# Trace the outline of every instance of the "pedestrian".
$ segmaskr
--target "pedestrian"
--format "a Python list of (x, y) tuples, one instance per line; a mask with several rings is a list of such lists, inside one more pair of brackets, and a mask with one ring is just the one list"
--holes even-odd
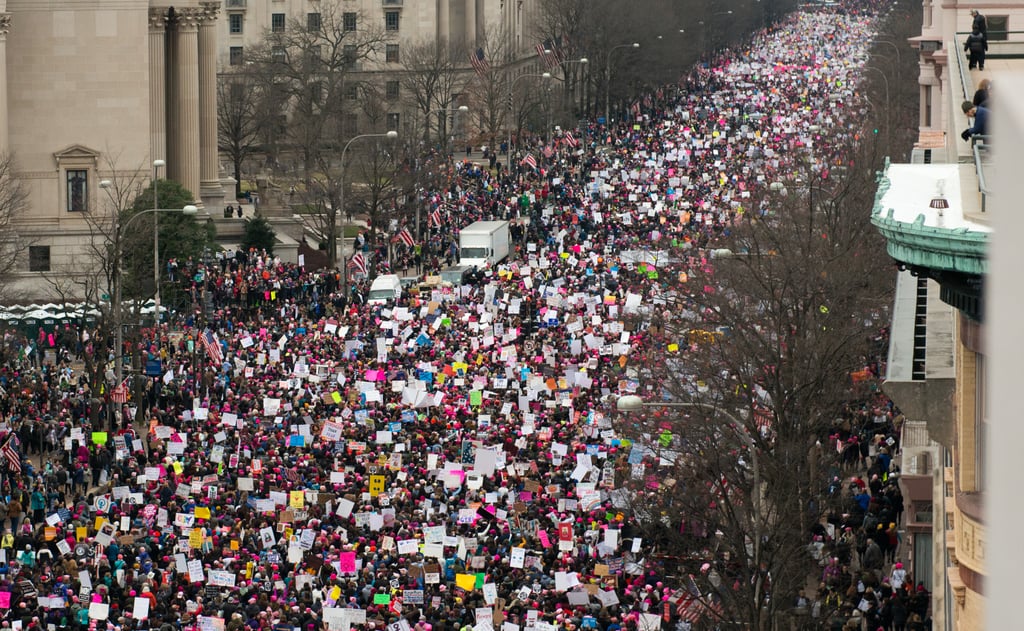
[(973, 9), (969, 12), (972, 17), (972, 32), (975, 31), (979, 32), (987, 38), (987, 18), (976, 9)]
[(968, 68), (972, 71), (976, 67), (980, 70), (984, 71), (985, 61), (985, 56), (988, 49), (988, 44), (987, 37), (979, 30), (976, 27), (966, 39), (964, 45), (964, 51), (968, 53), (969, 64)]
[(969, 141), (976, 136), (986, 136), (988, 132), (987, 127), (987, 123), (989, 115), (989, 111), (987, 107), (983, 105), (977, 106), (970, 101), (962, 101), (962, 110), (967, 117), (974, 118), (974, 124), (961, 133), (961, 138), (966, 141)]

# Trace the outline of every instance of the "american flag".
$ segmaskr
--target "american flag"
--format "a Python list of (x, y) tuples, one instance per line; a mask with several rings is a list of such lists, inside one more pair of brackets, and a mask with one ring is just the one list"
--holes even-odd
[(214, 333), (210, 329), (206, 329), (199, 337), (199, 342), (206, 352), (209, 357), (213, 362), (218, 364), (223, 363), (223, 355), (219, 341)]
[(18, 439), (12, 431), (3, 446), (0, 449), (0, 454), (6, 462), (9, 471), (13, 473), (21, 473), (22, 469), (20, 456), (15, 448), (18, 443)]
[(579, 142), (574, 136), (571, 131), (566, 131), (563, 138), (564, 142), (570, 146), (574, 148), (578, 146)]
[(356, 252), (348, 262), (348, 266), (353, 272), (365, 275), (366, 273), (366, 262), (365, 258), (361, 252)]
[(543, 155), (547, 158), (551, 158), (554, 154), (554, 148), (550, 145), (545, 145), (542, 151)]
[(520, 162), (521, 165), (527, 165), (535, 169), (537, 168), (537, 164), (536, 160), (532, 154), (533, 153), (528, 153)]
[(542, 61), (547, 69), (550, 70), (554, 68), (558, 65), (558, 60), (550, 38), (543, 43), (539, 43), (535, 46), (538, 56)]
[(470, 62), (477, 74), (482, 77), (489, 71), (489, 65), (485, 58), (485, 54), (483, 48), (477, 48), (475, 52), (470, 54)]
[(121, 384), (112, 389), (110, 394), (112, 402), (120, 404), (126, 403), (128, 399), (128, 381), (126, 378)]
[(408, 247), (412, 248), (415, 244), (415, 241), (408, 229), (404, 228), (397, 234), (396, 238)]
[(434, 209), (430, 214), (429, 219), (430, 217), (430, 224), (436, 226), (441, 226), (442, 224), (441, 214), (439, 209)]
[(635, 117), (639, 117), (640, 113), (641, 113), (641, 109), (639, 101), (635, 101), (631, 106), (631, 110), (634, 116)]
[(700, 601), (701, 593), (694, 580), (692, 574), (688, 578), (685, 588), (674, 594), (670, 601), (676, 600), (676, 611), (682, 620), (692, 623), (696, 623), (703, 616), (705, 609), (705, 605)]

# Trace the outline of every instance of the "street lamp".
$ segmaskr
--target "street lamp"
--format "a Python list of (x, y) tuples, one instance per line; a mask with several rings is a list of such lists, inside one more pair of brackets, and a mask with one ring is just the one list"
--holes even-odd
[(622, 44), (613, 47), (609, 50), (606, 62), (605, 83), (606, 90), (605, 101), (605, 125), (610, 127), (610, 94), (611, 66), (612, 54), (615, 50), (625, 48), (632, 48), (636, 49), (641, 46), (637, 41), (632, 43)]
[[(122, 274), (121, 270), (122, 250), (122, 238), (128, 227), (140, 217), (147, 214), (176, 213), (193, 216), (199, 211), (195, 205), (187, 205), (180, 209), (168, 209), (154, 208), (139, 211), (122, 222), (120, 218), (121, 208), (115, 208), (116, 216), (114, 230), (114, 258), (112, 270), (113, 280), (112, 313), (116, 314), (115, 344), (116, 348), (115, 359), (115, 368), (116, 386), (120, 386), (123, 381), (123, 355), (122, 304)], [(108, 180), (102, 180), (99, 186), (104, 189), (111, 189), (112, 183)]]
[[(160, 270), (159, 247), (159, 213), (154, 213), (154, 246), (153, 250), (154, 264), (154, 326), (158, 329), (161, 317)], [(158, 193), (159, 169), (165, 166), (166, 162), (162, 159), (157, 159), (153, 161), (153, 169), (154, 173), (153, 182), (154, 209), (158, 209)], [(159, 345), (159, 334), (156, 338)]]
[[(509, 105), (510, 119), (514, 118), (514, 90), (517, 83), (524, 78), (537, 78), (550, 79), (552, 75), (549, 71), (539, 74), (524, 74), (517, 77), (512, 81), (509, 87)], [(513, 120), (509, 120), (508, 130), (507, 159), (506, 166), (509, 173), (511, 173), (512, 137)]]
[[(711, 403), (695, 402), (647, 402), (642, 397), (635, 395), (619, 396), (616, 402), (616, 409), (621, 412), (626, 413), (639, 411), (647, 407), (656, 407), (685, 409), (694, 408), (707, 410), (723, 416), (732, 422), (732, 428), (739, 439), (749, 450), (751, 454), (751, 467), (753, 479), (752, 507), (754, 524), (754, 551), (755, 569), (760, 567), (760, 551), (762, 534), (761, 481), (758, 451), (752, 438), (746, 430), (745, 425), (730, 413)], [(760, 573), (758, 569), (759, 583), (755, 592), (760, 593)]]
[(876, 67), (864, 65), (863, 68), (877, 73), (882, 77), (885, 91), (886, 104), (885, 111), (886, 130), (887, 144), (891, 138), (890, 131), (890, 115), (891, 105), (888, 78), (884, 71)]
[[(386, 138), (390, 140), (397, 139), (399, 133), (393, 129), (385, 133), (379, 133), (363, 134), (355, 136), (348, 141), (344, 146), (341, 154), (339, 178), (340, 183), (339, 204), (339, 215), (332, 223), (332, 229), (335, 230), (335, 243), (330, 245), (336, 250), (332, 253), (336, 256), (337, 242), (337, 218), (345, 214), (345, 205), (344, 201), (345, 193), (345, 156), (350, 146), (357, 140), (369, 138)], [(342, 269), (342, 275), (343, 281), (342, 286), (343, 294), (347, 294), (347, 261), (345, 260), (344, 243), (344, 234), (342, 234), (342, 245), (341, 249)]]

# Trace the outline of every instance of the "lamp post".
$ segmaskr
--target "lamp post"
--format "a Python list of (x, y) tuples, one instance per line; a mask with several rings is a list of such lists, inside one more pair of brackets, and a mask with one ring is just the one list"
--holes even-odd
[(752, 507), (752, 516), (754, 523), (754, 566), (758, 577), (755, 589), (755, 607), (759, 602), (759, 598), (762, 582), (760, 569), (762, 528), (761, 482), (759, 458), (756, 445), (743, 424), (733, 415), (714, 404), (699, 402), (646, 402), (640, 396), (632, 395), (626, 395), (618, 398), (616, 402), (616, 409), (621, 412), (626, 413), (639, 411), (646, 407), (656, 407), (686, 409), (694, 408), (708, 410), (723, 416), (732, 422), (734, 433), (749, 450), (751, 454), (751, 467), (753, 480)]
[[(154, 327), (158, 329), (161, 318), (160, 268), (159, 247), (159, 213), (154, 211), (154, 245), (153, 249), (154, 265), (154, 315), (155, 313)], [(153, 182), (154, 210), (159, 209), (158, 200), (158, 195), (159, 169), (165, 166), (165, 161), (161, 159), (157, 159), (153, 161), (153, 172), (154, 170)], [(156, 335), (157, 344), (159, 344), (159, 335)]]
[[(393, 129), (385, 133), (381, 133), (363, 134), (355, 136), (346, 143), (341, 153), (339, 178), (340, 184), (338, 217), (344, 216), (345, 210), (345, 155), (352, 144), (357, 140), (369, 138), (385, 138), (393, 140), (398, 138), (398, 132)], [(341, 238), (342, 286), (343, 294), (347, 294), (347, 262), (344, 250), (344, 234), (342, 231)], [(337, 230), (338, 221), (334, 221), (332, 227)], [(337, 236), (334, 247), (337, 248)]]
[[(115, 332), (115, 370), (116, 386), (120, 386), (123, 381), (123, 355), (122, 280), (121, 264), (122, 258), (122, 239), (128, 227), (140, 217), (147, 214), (176, 213), (193, 216), (199, 211), (195, 205), (187, 205), (180, 209), (169, 209), (153, 208), (140, 211), (122, 222), (119, 215), (120, 209), (114, 209), (117, 214), (114, 229), (114, 260), (112, 270), (112, 286), (113, 294), (111, 303), (116, 325)], [(102, 180), (99, 186), (104, 189), (109, 189), (112, 185), (109, 180)]]
[(616, 49), (631, 48), (637, 49), (641, 45), (637, 42), (622, 44), (613, 47), (609, 50), (606, 62), (605, 75), (605, 87), (606, 89), (604, 114), (605, 112), (605, 125), (610, 127), (610, 88), (612, 55)]
[(514, 114), (514, 90), (517, 83), (524, 78), (539, 78), (548, 79), (552, 76), (550, 72), (546, 72), (539, 74), (524, 74), (517, 77), (512, 81), (509, 87), (509, 105), (510, 119), (508, 129), (507, 158), (506, 166), (509, 173), (511, 173), (512, 145), (512, 134)]

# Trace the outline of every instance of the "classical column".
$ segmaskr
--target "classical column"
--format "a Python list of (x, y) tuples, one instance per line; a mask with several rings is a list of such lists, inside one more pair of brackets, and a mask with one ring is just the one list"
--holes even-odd
[(199, 128), (200, 132), (200, 196), (207, 209), (216, 209), (222, 206), (225, 194), (219, 178), (217, 112), (217, 48), (216, 21), (220, 6), (220, 2), (204, 2), (200, 5), (206, 11), (199, 26), (198, 45)]
[(477, 0), (465, 0), (465, 37), (468, 49), (475, 52), (477, 45), (477, 11), (476, 4)]
[(6, 44), (11, 22), (11, 13), (0, 13), (0, 154), (6, 155), (9, 150), (8, 104)]
[(443, 42), (447, 45), (451, 45), (450, 32), (450, 4), (449, 0), (437, 0), (437, 36), (439, 42)]
[(151, 160), (163, 159), (167, 161), (166, 82), (166, 67), (165, 63), (166, 45), (167, 8), (151, 7), (149, 17), (149, 88), (150, 102), (149, 106), (151, 139), (150, 144)]
[(201, 205), (200, 188), (199, 65), (198, 60), (198, 27), (205, 11), (197, 7), (186, 7), (178, 10), (176, 20), (175, 69), (175, 138), (171, 139), (175, 146), (175, 159), (181, 164), (177, 170), (180, 177), (179, 182), (192, 193), (197, 204)]

